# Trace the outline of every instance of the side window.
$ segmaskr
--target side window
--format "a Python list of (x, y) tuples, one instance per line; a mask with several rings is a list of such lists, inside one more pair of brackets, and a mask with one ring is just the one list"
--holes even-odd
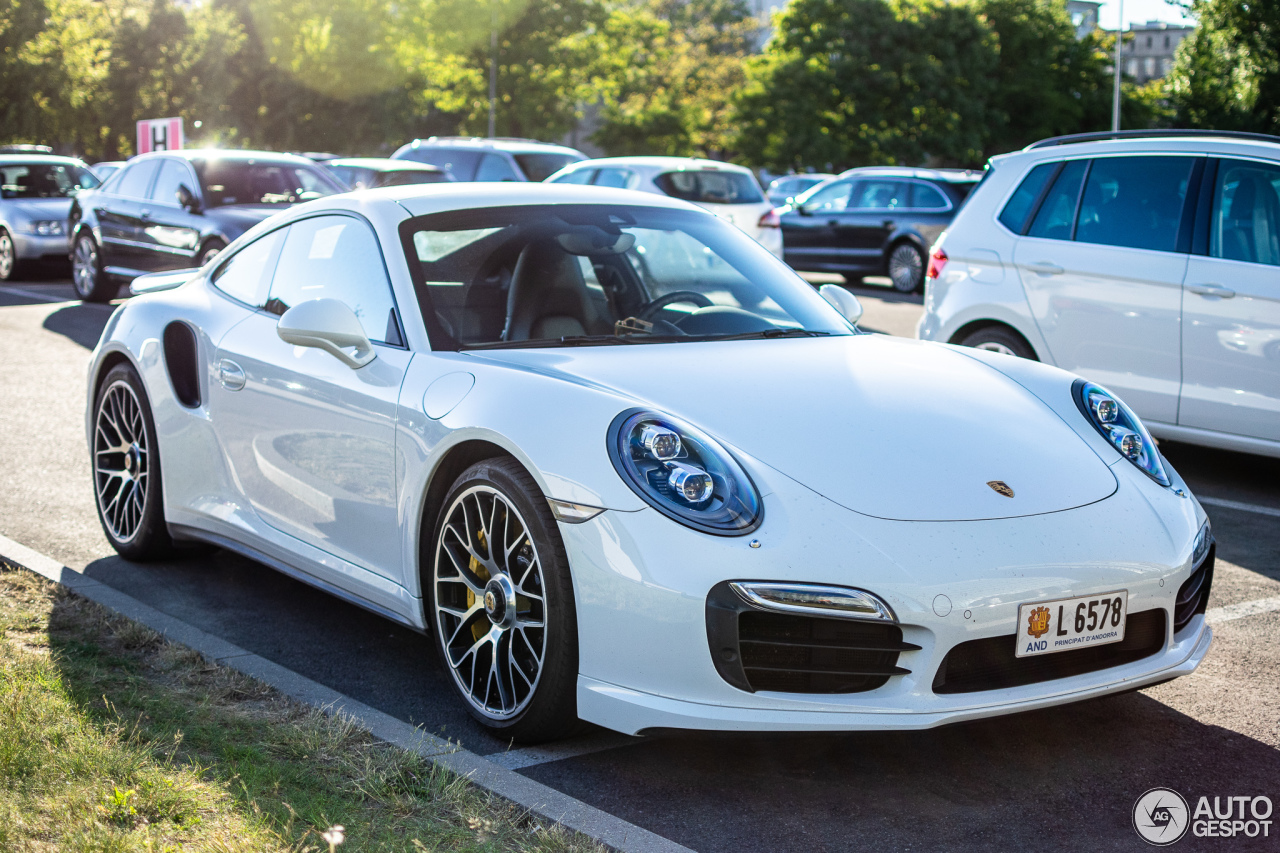
[(145, 199), (148, 193), (148, 189), (159, 165), (159, 160), (153, 159), (125, 167), (122, 176), (115, 184), (115, 192), (122, 196), (138, 199)]
[(403, 345), (394, 311), (394, 303), (381, 251), (375, 236), (364, 222), (348, 216), (325, 215), (299, 221), (290, 226), (272, 282), (267, 309), (279, 314), (302, 302), (320, 298), (334, 298), (346, 303), (355, 313), (371, 341)]
[(584, 184), (589, 184), (597, 170), (588, 168), (586, 169), (578, 169), (560, 176), (556, 178), (552, 183)]
[(900, 181), (872, 180), (864, 180), (856, 183), (849, 207), (851, 209), (892, 209), (906, 206), (906, 197), (907, 183)]
[(1219, 258), (1280, 266), (1280, 168), (1252, 162), (1224, 160), (1220, 163), (1214, 190), (1212, 222), (1210, 233), (1210, 255)]
[(1022, 233), (1033, 206), (1059, 163), (1044, 163), (1033, 168), (1024, 179), (997, 218), (1007, 228), (1017, 234)]
[(945, 210), (949, 205), (947, 200), (939, 190), (927, 184), (915, 183), (911, 185), (912, 197), (909, 203), (912, 208), (926, 210)]
[(601, 168), (597, 173), (594, 182), (596, 186), (610, 187), (615, 188), (625, 188), (629, 186), (633, 174), (630, 170), (617, 168)]
[(151, 200), (161, 204), (175, 206), (179, 204), (177, 196), (179, 185), (186, 185), (188, 189), (194, 191), (194, 180), (188, 173), (187, 169), (178, 161), (170, 159), (163, 159), (158, 176), (153, 189), (150, 194)]
[(506, 159), (499, 155), (491, 153), (486, 153), (481, 160), (475, 176), (474, 181), (481, 182), (518, 181), (519, 177)]
[(1132, 156), (1125, 157), (1099, 158), (1093, 162), (1082, 197), (1076, 241), (1161, 251), (1175, 251), (1183, 206), (1194, 157)]
[(848, 207), (852, 186), (851, 182), (837, 182), (823, 187), (807, 197), (803, 202), (806, 211), (817, 213), (826, 213), (843, 211)]
[(264, 305), (272, 271), (287, 229), (278, 229), (261, 237), (235, 253), (214, 272), (212, 280), (215, 287), (230, 296), (257, 309)]
[(1080, 195), (1080, 186), (1089, 163), (1085, 160), (1077, 160), (1066, 163), (1039, 208), (1027, 236), (1050, 239), (1071, 240), (1077, 205)]

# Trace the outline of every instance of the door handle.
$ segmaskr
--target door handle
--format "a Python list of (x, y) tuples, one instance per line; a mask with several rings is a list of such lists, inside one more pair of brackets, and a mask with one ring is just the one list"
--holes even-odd
[(1205, 285), (1192, 285), (1188, 287), (1191, 292), (1206, 297), (1226, 299), (1232, 298), (1236, 295), (1235, 291), (1217, 284), (1209, 284)]
[(1039, 262), (1025, 264), (1027, 269), (1039, 275), (1045, 276), (1060, 275), (1064, 273), (1064, 269), (1050, 262), (1044, 261)]
[(218, 371), (221, 384), (229, 390), (234, 391), (240, 390), (246, 385), (246, 376), (244, 370), (236, 363), (227, 359), (221, 359), (218, 363)]

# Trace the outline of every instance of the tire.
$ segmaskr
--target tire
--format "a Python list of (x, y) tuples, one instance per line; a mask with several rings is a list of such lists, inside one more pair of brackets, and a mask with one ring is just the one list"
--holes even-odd
[(227, 244), (219, 239), (215, 238), (208, 241), (201, 249), (197, 256), (196, 263), (196, 267), (203, 267), (223, 250), (225, 249)]
[(842, 277), (846, 285), (857, 286), (861, 286), (864, 282), (864, 277), (862, 274), (846, 273), (842, 273)]
[(964, 346), (1016, 356), (1034, 361), (1038, 360), (1033, 350), (1020, 335), (1008, 327), (997, 325), (982, 327), (966, 336), (958, 342)]
[(887, 273), (895, 290), (901, 293), (913, 293), (922, 289), (925, 275), (925, 260), (923, 252), (911, 242), (900, 242), (892, 248), (886, 262)]
[(114, 549), (125, 559), (142, 562), (169, 556), (174, 551), (164, 518), (161, 471), (156, 430), (142, 380), (131, 365), (121, 364), (111, 369), (102, 381), (95, 396), (92, 459), (94, 471), (95, 503), (103, 530)]
[(16, 254), (16, 248), (11, 235), (5, 230), (0, 227), (0, 281), (7, 281), (12, 280), (18, 265)]
[(98, 245), (89, 233), (81, 233), (76, 239), (72, 253), (72, 281), (74, 290), (81, 300), (86, 302), (107, 303), (116, 296), (118, 287), (105, 273), (102, 266), (102, 260)]
[[(433, 534), (428, 595), (432, 629), (437, 648), (452, 683), (471, 715), (498, 737), (524, 743), (538, 743), (563, 737), (577, 728), (576, 687), (578, 672), (577, 617), (567, 556), (554, 519), (540, 489), (527, 471), (512, 458), (496, 458), (476, 463), (461, 474), (448, 493)], [(490, 551), (492, 544), (500, 541), (501, 548)]]

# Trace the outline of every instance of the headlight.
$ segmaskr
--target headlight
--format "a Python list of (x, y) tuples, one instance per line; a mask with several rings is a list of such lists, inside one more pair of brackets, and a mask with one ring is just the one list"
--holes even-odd
[(1155, 481), (1166, 487), (1170, 485), (1170, 480), (1164, 469), (1154, 441), (1137, 416), (1119, 398), (1097, 385), (1078, 378), (1073, 385), (1073, 395), (1078, 407), (1094, 427), (1126, 458)]
[(642, 410), (622, 412), (611, 424), (608, 439), (610, 457), (623, 480), (648, 504), (669, 517), (696, 530), (719, 535), (743, 535), (757, 528), (762, 521), (762, 507), (758, 493), (744, 470), (719, 443), (690, 425), (669, 416)]
[(56, 236), (64, 234), (64, 223), (60, 220), (42, 220), (29, 222), (24, 230), (30, 233), (42, 236)]

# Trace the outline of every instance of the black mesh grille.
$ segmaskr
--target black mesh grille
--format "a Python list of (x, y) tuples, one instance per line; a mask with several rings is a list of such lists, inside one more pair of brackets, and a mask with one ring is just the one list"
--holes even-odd
[(900, 652), (918, 650), (920, 646), (904, 643), (900, 626), (890, 623), (814, 617), (766, 611), (749, 605), (723, 583), (712, 589), (707, 605), (708, 640), (717, 671), (732, 685), (751, 692), (762, 690), (796, 693), (851, 693), (872, 690), (884, 685), (892, 676), (910, 673), (896, 664)]
[(1201, 564), (1182, 585), (1179, 590), (1174, 612), (1174, 633), (1179, 632), (1188, 625), (1195, 614), (1205, 612), (1212, 582), (1215, 558), (1216, 545), (1211, 547), (1207, 555)]
[(1008, 688), (1069, 677), (1130, 663), (1160, 652), (1164, 648), (1166, 636), (1166, 612), (1163, 608), (1128, 614), (1124, 640), (1111, 644), (1022, 658), (1015, 657), (1016, 634), (965, 642), (954, 647), (945, 658), (934, 679), (933, 689), (936, 694), (966, 693)]

